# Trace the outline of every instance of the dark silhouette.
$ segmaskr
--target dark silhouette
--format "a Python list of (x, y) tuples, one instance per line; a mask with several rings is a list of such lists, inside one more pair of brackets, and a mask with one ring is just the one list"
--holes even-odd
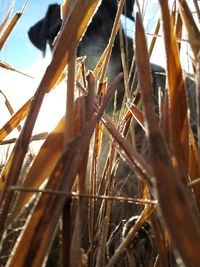
[[(47, 42), (53, 50), (53, 42), (60, 29), (62, 22), (60, 11), (60, 6), (57, 4), (49, 5), (48, 9), (44, 18), (31, 27), (28, 33), (29, 38), (34, 45), (44, 53), (45, 53)], [(96, 14), (91, 24), (90, 24), (82, 41), (82, 46), (92, 43), (96, 40), (97, 37), (102, 39), (103, 43), (107, 44), (111, 31), (116, 13), (117, 9), (117, 2), (114, 0), (103, 0), (103, 1)], [(133, 20), (132, 12), (133, 10), (133, 1), (127, 0), (125, 6), (124, 12), (126, 16)], [(117, 43), (117, 47), (119, 47), (118, 42)]]

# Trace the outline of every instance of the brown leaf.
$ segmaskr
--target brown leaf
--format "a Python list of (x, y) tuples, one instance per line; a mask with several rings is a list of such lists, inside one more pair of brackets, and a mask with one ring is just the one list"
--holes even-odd
[[(188, 193), (187, 188), (183, 183), (182, 176), (182, 172), (178, 172), (177, 168), (174, 168), (172, 162), (172, 158), (160, 132), (153, 110), (152, 103), (152, 87), (150, 77), (150, 73), (148, 53), (144, 30), (142, 23), (142, 19), (137, 14), (136, 25), (136, 58), (138, 74), (138, 78), (141, 86), (141, 92), (144, 108), (146, 121), (147, 125), (152, 165), (156, 180), (158, 200), (161, 208), (161, 210), (172, 239), (182, 258), (187, 266), (200, 266), (200, 256), (198, 250), (200, 243), (200, 235), (197, 217), (192, 206), (192, 199), (189, 192)], [(167, 1), (160, 1), (161, 5), (165, 5), (165, 11), (167, 15), (170, 19)], [(169, 21), (165, 21), (165, 23), (169, 23)]]
[[(190, 139), (190, 143), (189, 158), (189, 175), (192, 183), (193, 180), (194, 181), (200, 177), (200, 160), (198, 151), (194, 138), (193, 134), (190, 128), (190, 136), (189, 134)], [(197, 184), (193, 186), (193, 189), (196, 200), (197, 205), (199, 210), (200, 210), (200, 184), (197, 183)]]
[[(25, 230), (21, 233), (13, 253), (7, 265), (9, 267), (13, 266), (24, 267), (28, 266), (37, 267), (42, 266), (46, 253), (50, 245), (57, 224), (67, 199), (63, 196), (55, 196), (43, 194), (40, 199), (32, 215), (25, 226)], [(109, 92), (104, 99), (104, 104), (98, 112), (96, 116), (92, 118), (91, 122), (86, 123), (82, 131), (70, 141), (67, 144), (63, 154), (62, 154), (51, 175), (46, 186), (46, 189), (59, 190), (70, 192), (76, 176), (84, 159), (85, 153), (88, 148), (89, 143), (95, 127), (103, 113), (106, 105), (113, 92)]]
[(188, 134), (189, 130), (188, 115), (188, 110), (186, 96), (185, 88), (181, 66), (179, 56), (179, 52), (177, 42), (175, 36), (174, 31), (169, 12), (167, 5), (165, 1), (160, 1), (162, 13), (163, 27), (165, 46), (167, 61), (167, 75), (168, 93), (169, 113), (169, 117), (170, 139), (171, 143), (170, 148), (174, 157), (174, 161), (177, 166), (182, 172), (182, 177), (187, 183), (188, 166), (189, 142), (189, 138)]
[[(83, 35), (93, 16), (97, 8), (100, 3), (100, 0), (89, 0), (85, 1), (83, 5), (81, 0), (77, 0), (70, 15), (67, 18), (63, 26), (57, 43), (55, 49), (51, 62), (46, 71), (41, 81), (35, 94), (26, 120), (23, 128), (9, 160), (7, 176), (6, 180), (5, 191), (8, 186), (16, 184), (19, 176), (23, 161), (26, 154), (31, 137), (34, 125), (36, 120), (42, 103), (46, 92), (48, 92), (54, 87), (61, 76), (64, 70), (70, 59), (71, 52), (75, 49)], [(0, 215), (0, 228), (3, 232), (3, 227), (7, 216), (13, 195), (13, 193), (4, 191), (3, 196), (0, 202), (3, 203), (2, 212)]]
[(199, 47), (199, 45), (194, 43), (193, 40), (199, 40), (200, 38), (200, 32), (197, 26), (190, 9), (186, 1), (184, 0), (180, 0), (178, 1), (179, 5), (179, 11), (183, 22), (186, 28), (189, 39), (189, 42), (193, 52), (194, 56), (197, 61), (198, 57), (198, 54), (200, 50)]

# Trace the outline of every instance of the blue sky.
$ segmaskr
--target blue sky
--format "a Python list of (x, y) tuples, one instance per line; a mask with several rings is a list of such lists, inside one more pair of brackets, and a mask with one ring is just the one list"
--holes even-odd
[[(54, 3), (62, 4), (62, 0), (29, 0), (29, 1), (24, 13), (19, 21), (2, 51), (0, 53), (0, 59), (10, 64), (14, 67), (20, 70), (24, 71), (40, 59), (42, 59), (42, 55), (40, 51), (32, 45), (28, 37), (27, 33), (30, 27), (40, 20), (42, 18), (43, 18), (47, 10), (49, 4)], [(0, 22), (2, 21), (9, 7), (13, 0), (1, 0), (0, 5)], [(21, 10), (24, 4), (25, 0), (15, 0), (14, 11), (13, 9), (12, 16), (16, 13), (14, 12)], [(150, 12), (151, 16), (149, 21), (152, 21), (151, 26), (149, 23), (147, 27), (151, 27), (155, 22), (156, 17), (154, 11), (155, 13), (156, 7), (158, 10), (158, 2), (154, 0), (150, 2), (155, 2), (153, 5), (154, 14), (152, 18), (152, 12)], [(133, 25), (129, 23), (127, 24), (128, 30), (128, 34), (133, 37)]]
[[(27, 33), (30, 27), (36, 23), (39, 20), (44, 17), (47, 10), (49, 4), (54, 3), (62, 4), (62, 0), (29, 0), (28, 4), (24, 13), (19, 21), (2, 51), (0, 51), (0, 59), (10, 64), (14, 67), (20, 70), (24, 71), (40, 59), (42, 60), (42, 55), (40, 51), (32, 45), (28, 37)], [(149, 4), (146, 5), (145, 12), (144, 23), (146, 27), (146, 32), (153, 32), (156, 23), (158, 18), (159, 11), (159, 7), (158, 0), (153, 0), (149, 1), (143, 1)], [(2, 21), (9, 7), (13, 0), (0, 0), (0, 22)], [(21, 10), (24, 4), (25, 0), (15, 0), (14, 11), (13, 9), (12, 16), (16, 13), (14, 12)], [(130, 36), (133, 36), (133, 25), (128, 23), (128, 32)], [(155, 56), (153, 55), (152, 61), (156, 62), (158, 55)], [(192, 2), (191, 0), (187, 0), (188, 3)], [(158, 64), (162, 64), (162, 62), (157, 62)], [(171, 0), (168, 2), (172, 2)]]
[[(12, 33), (3, 49), (0, 53), (0, 59), (10, 64), (20, 70), (24, 70), (40, 58), (42, 58), (41, 52), (30, 43), (27, 33), (30, 27), (36, 23), (39, 20), (44, 17), (45, 14), (50, 3), (61, 3), (63, 0), (54, 1), (56, 0), (29, 0), (29, 1), (24, 13), (16, 26), (16, 27)], [(10, 4), (13, 0), (0, 0), (0, 22), (3, 20)], [(16, 0), (15, 2), (14, 9), (12, 13), (12, 17), (15, 13), (15, 12), (21, 10), (24, 4), (25, 0)]]

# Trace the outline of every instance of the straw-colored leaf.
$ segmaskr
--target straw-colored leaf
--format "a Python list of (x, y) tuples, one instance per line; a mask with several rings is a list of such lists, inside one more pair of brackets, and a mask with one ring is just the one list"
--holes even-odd
[(175, 163), (182, 172), (182, 175), (186, 182), (187, 178), (188, 168), (189, 138), (188, 134), (189, 130), (188, 121), (188, 112), (186, 96), (184, 81), (180, 61), (179, 56), (179, 52), (177, 42), (175, 36), (173, 27), (169, 13), (168, 7), (165, 1), (160, 1), (161, 8), (162, 12), (163, 28), (165, 45), (166, 56), (167, 60), (167, 80), (168, 94), (169, 114), (169, 118), (170, 136), (171, 146), (170, 148), (174, 157)]
[(197, 26), (190, 9), (186, 1), (184, 0), (180, 0), (178, 1), (179, 5), (179, 11), (181, 15), (181, 17), (186, 28), (189, 39), (189, 42), (193, 52), (194, 56), (197, 61), (198, 57), (198, 54), (200, 50), (200, 48), (199, 44), (195, 44), (195, 43), (191, 41), (195, 40), (199, 40), (200, 38), (200, 32)]
[(8, 70), (13, 71), (28, 77), (33, 78), (33, 77), (27, 74), (25, 74), (25, 73), (18, 70), (14, 68), (10, 65), (0, 60), (0, 67)]
[[(95, 130), (95, 134), (94, 151), (94, 155), (97, 160), (101, 147), (102, 140), (103, 134), (103, 125), (101, 121), (99, 121), (97, 126)], [(107, 84), (108, 83), (104, 82), (103, 83), (99, 85), (98, 90), (98, 96), (100, 100), (104, 95), (105, 95), (106, 91)]]
[[(26, 177), (23, 182), (22, 186), (27, 187), (34, 188), (38, 188), (44, 183), (45, 179), (49, 177), (54, 168), (56, 163), (61, 155), (63, 150), (64, 134), (64, 118), (62, 118), (53, 131), (50, 133), (41, 147)], [(28, 193), (26, 194), (21, 194), (19, 197), (14, 210), (15, 215), (19, 215), (19, 214), (21, 210), (28, 202), (33, 195), (32, 193)]]
[(100, 85), (104, 81), (108, 66), (109, 60), (110, 62), (110, 57), (111, 55), (114, 42), (117, 32), (119, 28), (120, 23), (120, 19), (122, 12), (124, 4), (124, 0), (120, 0), (118, 6), (117, 12), (114, 23), (111, 34), (108, 45), (108, 49), (106, 54), (104, 63), (102, 67), (102, 71), (100, 77)]
[(155, 28), (154, 33), (154, 35), (151, 41), (151, 43), (149, 49), (149, 57), (151, 57), (153, 50), (154, 49), (157, 38), (157, 34), (159, 33), (160, 27), (160, 20), (159, 18)]
[[(3, 96), (5, 99), (5, 104), (11, 116), (12, 115), (14, 114), (14, 108), (13, 110), (12, 106), (10, 102), (4, 93), (0, 90), (0, 92)], [(21, 130), (21, 126), (19, 124), (17, 127), (18, 131), (20, 131)]]
[(144, 120), (144, 116), (142, 111), (133, 103), (131, 103), (131, 105), (129, 109), (128, 109), (130, 113), (131, 111), (132, 115), (134, 118), (139, 124), (143, 129), (145, 132)]
[(32, 99), (30, 99), (16, 112), (15, 112), (8, 122), (0, 129), (0, 141), (3, 141), (9, 134), (10, 133), (15, 129), (26, 116), (28, 112), (28, 110), (31, 104)]
[(15, 0), (13, 0), (12, 3), (11, 3), (7, 13), (4, 19), (0, 25), (0, 34), (2, 30), (3, 30), (9, 19), (13, 9)]
[[(33, 213), (17, 243), (12, 256), (9, 261), (6, 267), (16, 266), (20, 267), (24, 266), (37, 267), (42, 266), (44, 258), (52, 239), (55, 228), (63, 209), (66, 199), (65, 197), (55, 196), (43, 194), (40, 199)], [(86, 145), (89, 144), (85, 142), (88, 135), (88, 131), (81, 135), (77, 137), (67, 145), (65, 151), (56, 166), (48, 181), (46, 188), (49, 189), (70, 191), (74, 181), (84, 154)]]
[[(50, 244), (57, 224), (63, 209), (64, 205), (66, 202), (66, 198), (62, 196), (55, 196), (43, 194), (40, 199), (32, 215), (25, 226), (24, 230), (20, 236), (7, 265), (7, 267), (15, 266), (22, 267), (30, 266), (31, 267), (41, 267)], [(107, 93), (104, 99), (102, 106), (95, 117), (92, 118), (91, 121), (86, 124), (81, 132), (70, 141), (66, 145), (65, 149), (54, 169), (50, 177), (46, 186), (46, 189), (59, 190), (63, 190), (67, 192), (70, 192), (76, 176), (84, 159), (86, 150), (88, 149), (89, 143), (95, 127), (98, 121), (101, 117), (110, 98), (112, 96), (115, 88)]]
[(21, 17), (25, 9), (28, 2), (28, 0), (26, 0), (24, 5), (21, 11), (16, 13), (12, 19), (11, 20), (7, 27), (3, 33), (0, 37), (0, 52), (6, 42), (11, 33), (15, 27), (17, 23)]
[(9, 36), (13, 30), (20, 18), (22, 14), (20, 13), (22, 12), (19, 12), (15, 14), (15, 15), (10, 22), (6, 29), (0, 37), (0, 50), (2, 49)]
[[(190, 128), (190, 136), (189, 134), (190, 139), (190, 143), (189, 158), (189, 173), (191, 181), (191, 182), (194, 181), (200, 177), (200, 160), (198, 151), (194, 138), (193, 134)], [(198, 184), (194, 185), (193, 189), (197, 205), (199, 210), (200, 210), (200, 184), (196, 183)]]
[[(181, 39), (182, 35), (182, 31), (183, 25), (181, 17), (179, 12), (178, 11), (177, 18), (175, 32), (177, 40), (180, 39)], [(179, 49), (179, 51), (181, 47), (181, 43), (178, 44)]]
[(103, 65), (105, 59), (107, 55), (109, 47), (109, 44), (105, 49), (96, 66), (95, 65), (94, 73), (94, 77), (97, 77), (100, 72)]
[(74, 50), (78, 44), (87, 28), (101, 1), (99, 0), (88, 0), (84, 2), (84, 6), (82, 3), (82, 0), (78, 0), (73, 7), (72, 11), (65, 21), (61, 31), (60, 36), (56, 45), (54, 53), (51, 62), (46, 71), (41, 81), (35, 94), (26, 120), (23, 128), (9, 160), (9, 168), (7, 173), (6, 182), (3, 194), (0, 203), (4, 202), (3, 206), (3, 210), (0, 216), (0, 228), (3, 232), (3, 228), (10, 205), (13, 194), (12, 192), (7, 193), (6, 188), (11, 185), (16, 185), (28, 147), (36, 120), (46, 92), (48, 92), (54, 87), (61, 76), (64, 70), (70, 59), (71, 54)]
[[(198, 223), (198, 220), (192, 206), (192, 200), (186, 186), (183, 183), (182, 176), (182, 172), (173, 167), (171, 156), (160, 132), (157, 120), (153, 111), (152, 100), (152, 88), (150, 76), (150, 71), (147, 46), (145, 36), (142, 20), (139, 15), (137, 15), (136, 22), (136, 58), (139, 82), (141, 87), (141, 91), (146, 121), (147, 125), (149, 142), (151, 155), (151, 161), (156, 180), (157, 192), (159, 204), (171, 237), (183, 260), (187, 267), (194, 266), (196, 267), (200, 265), (200, 256), (199, 252), (200, 240), (200, 235)], [(167, 5), (167, 1), (163, 1), (160, 6), (164, 3), (168, 18), (170, 18), (169, 11)], [(169, 23), (169, 20), (164, 22)]]

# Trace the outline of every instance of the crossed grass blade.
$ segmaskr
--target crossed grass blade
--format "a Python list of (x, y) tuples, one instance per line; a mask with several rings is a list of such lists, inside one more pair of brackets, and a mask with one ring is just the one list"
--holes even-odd
[(69, 61), (72, 50), (76, 48), (77, 45), (85, 31), (100, 2), (99, 0), (94, 1), (88, 0), (83, 7), (81, 0), (79, 0), (74, 7), (69, 17), (65, 22), (61, 32), (60, 37), (55, 49), (51, 62), (46, 71), (42, 79), (34, 96), (28, 115), (21, 133), (16, 144), (12, 153), (9, 160), (9, 168), (5, 186), (4, 191), (1, 198), (1, 206), (3, 202), (2, 212), (0, 216), (0, 220), (1, 230), (3, 231), (4, 226), (5, 222), (9, 209), (13, 193), (6, 193), (6, 189), (8, 186), (16, 184), (18, 179), (24, 158), (26, 154), (31, 137), (32, 131), (45, 95), (47, 91), (48, 92), (54, 87), (61, 76), (66, 66)]
[(22, 9), (21, 12), (17, 12), (11, 20), (9, 24), (6, 28), (3, 33), (0, 37), (0, 49), (1, 51), (6, 42), (8, 38), (12, 32), (15, 27), (17, 23), (21, 17), (25, 9), (28, 2), (28, 0), (26, 0)]
[(1, 22), (0, 27), (0, 34), (2, 30), (3, 30), (9, 19), (13, 9), (15, 0), (13, 0), (12, 3), (11, 3), (6, 15), (3, 21)]
[[(41, 266), (47, 251), (58, 221), (66, 201), (66, 197), (59, 197), (47, 195), (42, 195), (29, 221), (28, 220), (24, 230), (19, 239), (14, 250), (13, 255), (8, 262), (7, 267), (16, 266)], [(115, 88), (107, 92), (102, 105), (96, 116), (93, 117), (90, 122), (86, 123), (82, 131), (67, 143), (64, 151), (57, 163), (50, 177), (46, 186), (47, 189), (63, 190), (69, 192), (70, 192), (75, 181), (75, 178), (80, 169), (81, 164), (84, 160), (85, 152), (87, 151), (89, 143), (95, 127), (98, 121), (101, 117), (107, 104), (115, 89)], [(53, 212), (55, 216), (51, 216)], [(40, 238), (43, 236), (44, 234), (44, 238)]]
[[(22, 187), (39, 188), (51, 174), (54, 168), (56, 163), (61, 155), (63, 150), (64, 136), (64, 118), (62, 118), (55, 128), (47, 137), (45, 141), (41, 147), (38, 153), (33, 162), (27, 175), (24, 179), (23, 184), (21, 184)], [(28, 193), (26, 194), (20, 194), (18, 198), (14, 208), (12, 217), (13, 219), (17, 216), (19, 216), (22, 210), (29, 201), (34, 194)]]

